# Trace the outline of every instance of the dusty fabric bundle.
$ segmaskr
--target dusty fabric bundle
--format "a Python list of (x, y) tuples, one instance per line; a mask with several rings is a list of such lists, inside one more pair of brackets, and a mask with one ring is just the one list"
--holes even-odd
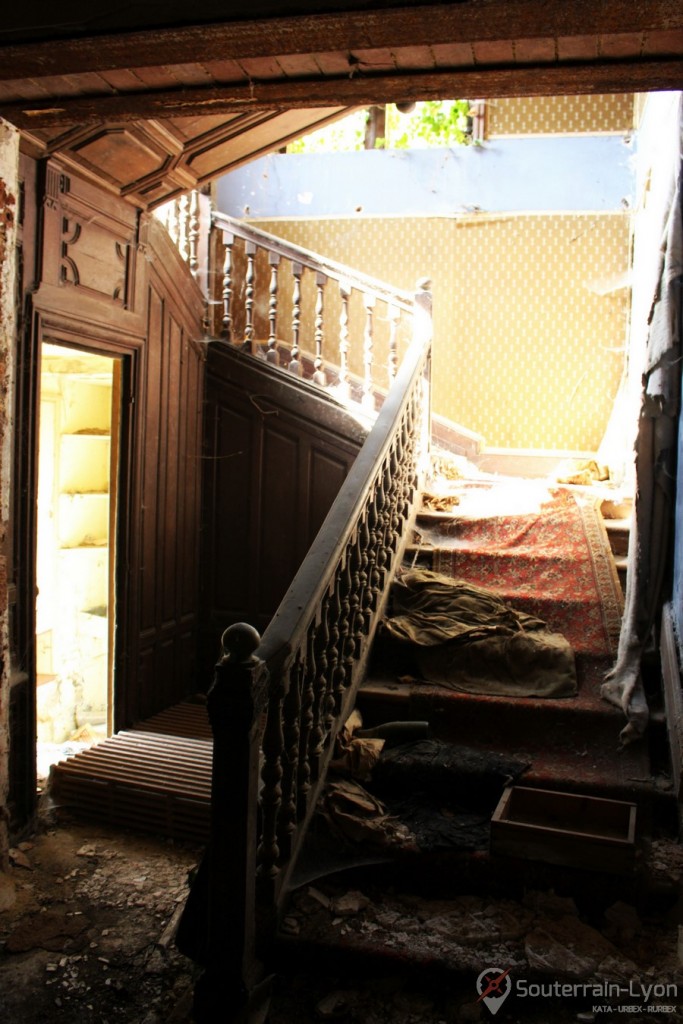
[(550, 631), (542, 620), (511, 607), (490, 591), (429, 570), (415, 569), (402, 575), (392, 591), (394, 615), (384, 620), (384, 628), (393, 639), (410, 645), (423, 679), (464, 692), (521, 697), (568, 697), (577, 695), (577, 685), (574, 652), (564, 636)]

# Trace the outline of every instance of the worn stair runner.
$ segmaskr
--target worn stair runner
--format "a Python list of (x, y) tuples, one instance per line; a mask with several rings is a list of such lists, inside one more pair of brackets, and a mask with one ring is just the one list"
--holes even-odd
[(643, 742), (619, 751), (619, 733), (625, 722), (622, 712), (600, 698), (600, 685), (616, 654), (623, 599), (609, 542), (597, 503), (579, 492), (548, 487), (543, 481), (506, 480), (499, 482), (459, 482), (451, 489), (457, 497), (450, 512), (425, 512), (418, 518), (418, 541), (411, 557), (420, 564), (493, 590), (512, 605), (544, 619), (550, 628), (567, 636), (575, 650), (579, 691), (575, 698), (504, 697), (459, 692), (412, 678), (401, 651), (376, 645), (376, 658), (357, 701), (368, 726), (395, 719), (429, 720), (433, 734), (442, 739), (520, 756), (530, 763), (523, 784), (632, 800), (649, 800), (653, 790), (647, 744)]
[(208, 838), (212, 755), (212, 736), (204, 704), (183, 702), (56, 765), (51, 770), (49, 792), (55, 803), (82, 816), (179, 839), (203, 842)]

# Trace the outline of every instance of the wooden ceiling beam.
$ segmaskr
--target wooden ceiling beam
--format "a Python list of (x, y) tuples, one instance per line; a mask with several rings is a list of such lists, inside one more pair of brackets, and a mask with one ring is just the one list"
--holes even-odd
[(680, 88), (681, 64), (680, 60), (650, 60), (544, 64), (506, 67), (479, 67), (386, 74), (381, 73), (299, 80), (292, 79), (135, 93), (131, 92), (114, 95), (59, 97), (40, 103), (29, 101), (0, 103), (0, 116), (22, 129), (100, 122), (117, 123), (145, 119), (161, 120), (178, 117), (217, 115), (249, 111), (340, 106), (364, 106), (380, 103), (460, 97), (487, 98), (514, 95), (522, 96), (609, 93), (663, 90)]
[(354, 50), (382, 47), (390, 49), (411, 48), (438, 43), (551, 40), (589, 36), (597, 38), (652, 32), (676, 33), (683, 30), (683, 6), (676, 0), (574, 0), (463, 0), (453, 3), (379, 10), (316, 14), (168, 28), (9, 45), (1, 47), (0, 79), (7, 80), (76, 74), (104, 70), (157, 67), (256, 57), (334, 53), (350, 56)]

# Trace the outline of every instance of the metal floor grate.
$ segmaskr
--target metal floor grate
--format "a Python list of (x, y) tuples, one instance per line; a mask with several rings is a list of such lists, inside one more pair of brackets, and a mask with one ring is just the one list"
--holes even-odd
[(212, 757), (212, 737), (206, 709), (202, 704), (181, 703), (53, 766), (50, 776), (49, 793), (56, 804), (80, 816), (180, 839), (204, 842), (208, 839)]

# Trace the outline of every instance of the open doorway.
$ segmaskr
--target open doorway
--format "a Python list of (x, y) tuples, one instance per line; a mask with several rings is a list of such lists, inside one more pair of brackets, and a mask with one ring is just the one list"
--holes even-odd
[(37, 774), (44, 779), (53, 763), (102, 740), (111, 733), (114, 676), (113, 641), (115, 622), (115, 550), (119, 453), (121, 359), (52, 343), (44, 342), (41, 347), (39, 452), (38, 459), (36, 641), (37, 681)]

